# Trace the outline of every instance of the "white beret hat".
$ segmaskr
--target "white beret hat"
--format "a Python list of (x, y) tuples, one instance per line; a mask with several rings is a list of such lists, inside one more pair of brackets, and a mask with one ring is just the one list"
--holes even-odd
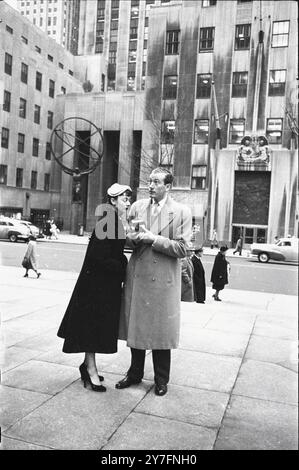
[(108, 188), (107, 193), (110, 197), (116, 197), (122, 194), (126, 191), (128, 191), (132, 192), (132, 189), (127, 185), (121, 185), (117, 183), (114, 183), (113, 185)]

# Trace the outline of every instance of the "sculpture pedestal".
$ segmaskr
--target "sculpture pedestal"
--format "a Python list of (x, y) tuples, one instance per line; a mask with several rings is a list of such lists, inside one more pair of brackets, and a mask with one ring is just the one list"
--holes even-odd
[(72, 202), (71, 207), (71, 217), (70, 230), (70, 234), (79, 235), (80, 233), (80, 227), (83, 226), (83, 206), (82, 202)]

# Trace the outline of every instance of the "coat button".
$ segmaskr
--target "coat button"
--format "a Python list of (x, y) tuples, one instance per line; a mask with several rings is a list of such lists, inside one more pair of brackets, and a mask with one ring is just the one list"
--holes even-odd
[(157, 280), (153, 277), (152, 280), (153, 281)]
[(154, 263), (157, 263), (157, 260), (153, 260)]

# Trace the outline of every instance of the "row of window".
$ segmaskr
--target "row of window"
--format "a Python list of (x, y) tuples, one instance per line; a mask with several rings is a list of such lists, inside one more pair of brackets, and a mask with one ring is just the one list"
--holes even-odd
[[(8, 128), (2, 127), (1, 140), (1, 147), (4, 148), (8, 149), (9, 147), (10, 133)], [(18, 153), (24, 153), (25, 149), (25, 134), (22, 133), (18, 133), (18, 140), (17, 149)], [(39, 140), (38, 138), (33, 138), (32, 141), (32, 156), (37, 157), (39, 156), (39, 150), (42, 145)], [(45, 158), (47, 160), (51, 160), (51, 156), (50, 143), (48, 142), (46, 143)]]
[[(286, 78), (286, 70), (270, 70), (269, 75), (269, 79), (268, 96), (282, 96), (285, 94)], [(233, 72), (232, 79), (232, 97), (247, 97), (248, 72)], [(211, 92), (212, 74), (197, 74), (196, 99), (209, 98), (211, 97)], [(164, 100), (177, 98), (177, 93), (178, 75), (168, 75), (164, 76), (163, 89), (163, 98)]]
[[(273, 48), (282, 47), (287, 47), (289, 40), (289, 31), (290, 21), (274, 21), (273, 24), (271, 45)], [(234, 50), (246, 50), (250, 48), (251, 28), (251, 24), (242, 24), (236, 25), (235, 34), (235, 41)], [(199, 52), (207, 52), (213, 51), (214, 47), (215, 31), (215, 27), (204, 27), (200, 28), (199, 43)], [(180, 30), (168, 30), (166, 33), (166, 42), (165, 51), (166, 55), (179, 54), (180, 34)]]
[[(266, 136), (270, 144), (282, 144), (283, 118), (268, 118), (266, 128)], [(195, 119), (194, 123), (193, 144), (209, 144), (209, 119)], [(229, 144), (239, 144), (245, 135), (245, 119), (230, 119), (229, 134)], [(174, 144), (175, 126), (175, 121), (164, 120), (161, 125), (161, 144)]]
[[(5, 90), (4, 91), (3, 111), (10, 112), (11, 106), (11, 94), (9, 91)], [(26, 119), (27, 113), (27, 100), (20, 98), (19, 105), (19, 117)], [(41, 112), (41, 107), (35, 103), (34, 108), (33, 119), (34, 123), (39, 124), (40, 124)], [(53, 122), (54, 114), (53, 112), (48, 110), (47, 117), (47, 128), (49, 129), (53, 129)]]
[[(0, 168), (0, 184), (5, 185), (7, 185), (7, 169), (8, 169), (7, 165), (2, 165), (1, 163)], [(23, 168), (16, 168), (16, 184), (15, 182), (16, 187), (21, 188), (23, 187)], [(31, 171), (31, 177), (30, 188), (33, 189), (37, 189), (37, 185), (38, 173), (37, 171)], [(49, 191), (50, 189), (50, 174), (45, 172), (44, 177), (44, 191)]]

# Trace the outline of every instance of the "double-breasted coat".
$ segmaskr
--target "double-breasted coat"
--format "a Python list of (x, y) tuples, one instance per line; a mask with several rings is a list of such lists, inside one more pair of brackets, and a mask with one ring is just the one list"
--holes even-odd
[(193, 302), (194, 300), (193, 274), (194, 270), (192, 262), (190, 258), (186, 257), (181, 259), (181, 275), (182, 279), (181, 292), (181, 301), (189, 302)]
[(102, 353), (116, 353), (117, 345), (122, 282), (124, 281), (127, 259), (123, 253), (125, 242), (125, 233), (121, 222), (115, 213), (115, 234), (110, 234), (109, 238), (99, 239), (96, 235), (96, 230), (94, 230), (90, 239), (81, 271), (68, 306), (58, 332), (59, 337), (65, 338), (63, 351), (67, 353), (89, 352)]
[(138, 349), (170, 349), (178, 347), (180, 322), (181, 274), (181, 267), (180, 258), (186, 257), (186, 244), (191, 238), (192, 215), (189, 208), (176, 202), (168, 195), (165, 203), (157, 217), (151, 219), (151, 208), (150, 199), (144, 199), (134, 202), (130, 210), (129, 218), (143, 220), (149, 230), (157, 236), (152, 245), (141, 243), (131, 243), (133, 252), (128, 264), (121, 315), (120, 330), (120, 339), (126, 339), (128, 346)]
[(194, 293), (195, 301), (198, 302), (204, 302), (206, 298), (206, 293), (205, 272), (202, 263), (200, 258), (199, 258), (195, 255), (193, 255), (191, 259), (193, 264), (194, 270), (193, 278), (194, 288)]

